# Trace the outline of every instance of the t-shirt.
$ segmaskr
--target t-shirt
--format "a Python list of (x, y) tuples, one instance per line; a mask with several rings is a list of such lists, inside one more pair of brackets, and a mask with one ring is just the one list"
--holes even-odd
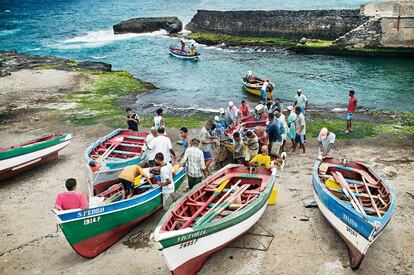
[(245, 105), (241, 104), (239, 108), (239, 112), (240, 112), (242, 117), (246, 117), (250, 115), (250, 106), (246, 104)]
[(200, 138), (201, 144), (200, 142), (199, 148), (204, 152), (210, 152), (212, 151), (212, 147), (211, 144), (204, 144), (201, 142), (205, 141), (210, 141), (211, 134), (207, 130), (204, 126), (201, 130), (199, 138)]
[(161, 126), (161, 120), (164, 118), (161, 116), (157, 116), (159, 115), (155, 116), (153, 120), (154, 120), (154, 125), (158, 130)]
[[(154, 150), (149, 149), (148, 146), (145, 146), (144, 148), (147, 160), (151, 160), (155, 158), (155, 155)], [(152, 141), (154, 138), (155, 137), (151, 134), (149, 134), (146, 138), (145, 140), (147, 145), (149, 145)]]
[(281, 113), (279, 118), (278, 119), (278, 120), (281, 124), (284, 130), (284, 134), (287, 134), (288, 130), (288, 128), (285, 116), (283, 113)]
[[(259, 149), (258, 137), (255, 135), (251, 138), (247, 137), (246, 145), (247, 145), (249, 150), (255, 150)], [(247, 144), (252, 144), (250, 145)]]
[(255, 163), (259, 166), (264, 166), (268, 168), (269, 168), (271, 164), (271, 159), (269, 155), (258, 154), (249, 162), (251, 163)]
[(59, 193), (56, 199), (55, 206), (57, 208), (61, 208), (58, 210), (64, 210), (75, 209), (79, 208), (82, 209), (86, 209), (88, 206), (88, 201), (86, 195), (76, 191), (66, 191), (68, 192), (63, 192)]
[[(305, 118), (303, 114), (304, 113), (300, 113), (297, 118), (295, 122), (296, 134), (301, 135), (306, 135), (306, 127)], [(304, 128), (303, 129), (300, 133), (300, 128), (303, 124)]]
[(135, 178), (140, 175), (140, 171), (138, 166), (136, 165), (129, 165), (131, 166), (126, 166), (121, 172), (119, 175), (119, 178), (127, 180), (131, 182), (134, 182)]
[(245, 157), (244, 150), (244, 142), (242, 140), (238, 141), (235, 140), (233, 145), (234, 151), (233, 155), (234, 159), (244, 158)]
[[(128, 125), (128, 129), (136, 131), (138, 131), (138, 124), (134, 121), (129, 120), (127, 121)], [(131, 118), (135, 120), (140, 120), (138, 115), (134, 113), (131, 116), (127, 115), (128, 120), (130, 118)]]
[(170, 178), (171, 183), (162, 187), (162, 191), (165, 195), (166, 194), (174, 193), (175, 189), (175, 186), (173, 178), (173, 174), (174, 170), (171, 164), (169, 163), (168, 163), (160, 168), (160, 176), (161, 182), (166, 182), (168, 178), (169, 180)]
[(348, 106), (347, 111), (349, 113), (353, 113), (355, 111), (357, 104), (357, 99), (354, 95), (353, 97), (350, 97)]
[(265, 81), (262, 86), (261, 90), (267, 91), (266, 90), (269, 84), (267, 81)]
[(149, 160), (153, 160), (155, 158), (155, 154), (159, 153), (159, 152), (163, 153), (165, 162), (168, 163), (172, 160), (171, 156), (170, 149), (172, 149), (172, 145), (170, 139), (164, 135), (159, 135), (152, 140), (150, 144), (148, 144), (148, 148), (152, 150), (151, 154), (153, 154), (153, 158), (152, 159), (148, 158)]
[(227, 126), (231, 124), (235, 125), (237, 122), (237, 116), (238, 110), (237, 108), (233, 106), (232, 108), (227, 108), (226, 111), (226, 121)]
[(298, 106), (302, 108), (305, 108), (306, 103), (307, 99), (307, 97), (303, 94), (302, 93), (299, 97), (298, 95), (295, 96), (296, 106)]
[(319, 136), (318, 136), (317, 140), (322, 143), (322, 144), (324, 151), (328, 148), (329, 144), (333, 144), (335, 141), (336, 135), (334, 133), (330, 132), (328, 136), (326, 138), (322, 139), (319, 134)]
[(274, 142), (279, 141), (279, 143), (282, 139), (282, 135), (284, 131), (282, 126), (278, 121), (274, 120), (267, 125), (266, 130), (270, 142)]

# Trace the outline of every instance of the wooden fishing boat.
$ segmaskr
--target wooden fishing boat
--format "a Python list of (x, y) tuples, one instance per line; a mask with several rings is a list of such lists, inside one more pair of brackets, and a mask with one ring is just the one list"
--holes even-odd
[[(141, 163), (145, 157), (143, 150), (145, 139), (148, 133), (144, 132), (140, 132), (124, 129), (118, 129), (92, 143), (86, 150), (84, 154), (88, 168), (90, 180), (99, 193), (106, 189), (118, 180), (118, 175), (126, 166)], [(98, 165), (95, 167), (90, 167), (91, 160), (93, 161)]]
[(250, 130), (254, 131), (256, 126), (261, 126), (266, 127), (266, 125), (267, 121), (262, 119), (257, 119), (253, 117), (250, 117), (240, 120), (238, 124), (232, 127), (228, 127), (228, 128), (225, 133), (230, 138), (232, 138), (232, 134), (235, 132), (239, 132), (243, 135), (249, 130)]
[[(123, 191), (123, 185), (115, 183), (111, 187), (90, 199), (90, 203), (97, 198), (101, 198), (99, 205), (90, 206), (88, 210), (77, 209), (62, 211), (52, 210), (62, 231), (72, 248), (80, 255), (87, 258), (93, 258), (114, 244), (136, 226), (140, 222), (155, 212), (162, 207), (162, 192), (161, 187), (152, 188), (149, 184), (142, 185), (136, 188), (135, 195), (128, 199), (122, 199)], [(180, 187), (186, 174), (186, 169), (181, 167), (175, 172), (174, 181), (176, 190)]]
[(257, 175), (249, 173), (249, 168), (242, 165), (228, 165), (188, 192), (168, 210), (154, 232), (154, 238), (163, 254), (170, 270), (174, 274), (194, 274), (198, 272), (211, 254), (219, 250), (243, 234), (257, 222), (265, 211), (267, 203), (275, 182), (276, 171), (260, 167)]
[[(243, 77), (242, 80), (243, 89), (247, 92), (249, 93), (260, 97), (261, 95), (261, 88), (263, 84), (264, 80), (259, 78), (255, 76), (252, 76), (248, 79), (247, 77)], [(271, 100), (273, 96), (272, 93), (273, 90), (275, 85), (272, 83), (270, 81), (266, 91), (267, 95), (267, 99)]]
[(341, 160), (337, 158), (324, 158), (326, 159), (316, 161), (313, 173), (313, 188), (315, 199), (322, 213), (344, 241), (348, 247), (350, 258), (350, 262), (352, 269), (358, 269), (369, 247), (380, 235), (388, 224), (394, 212), (396, 203), (394, 190), (378, 175), (366, 163), (359, 161), (351, 161)]
[(57, 158), (58, 156), (58, 152), (70, 144), (71, 138), (71, 134), (52, 134), (36, 139), (32, 140), (22, 144), (5, 148), (0, 148), (0, 181), (2, 181), (15, 175), (16, 175)]
[(191, 53), (190, 52), (185, 50), (183, 52), (181, 49), (173, 47), (174, 46), (169, 46), (169, 53), (173, 56), (177, 58), (189, 60), (198, 60), (198, 58), (200, 55), (200, 53), (199, 52)]

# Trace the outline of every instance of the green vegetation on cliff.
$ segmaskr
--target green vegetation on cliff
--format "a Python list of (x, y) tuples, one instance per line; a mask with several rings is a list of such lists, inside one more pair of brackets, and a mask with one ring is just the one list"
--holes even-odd
[(228, 45), (269, 45), (283, 47), (289, 46), (293, 46), (297, 43), (295, 41), (285, 38), (280, 38), (258, 37), (248, 37), (229, 35), (224, 34), (202, 33), (192, 33), (188, 35), (187, 34), (186, 38), (196, 40), (197, 42), (209, 45), (214, 45), (222, 43), (226, 43)]

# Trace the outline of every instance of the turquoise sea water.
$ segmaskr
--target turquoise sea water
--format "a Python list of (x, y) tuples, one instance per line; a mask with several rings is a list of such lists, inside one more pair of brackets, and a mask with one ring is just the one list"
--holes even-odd
[(178, 16), (184, 23), (188, 22), (198, 9), (236, 10), (241, 9), (300, 9), (357, 8), (366, 1), (357, 0), (285, 1), (280, 0), (262, 1), (247, 0), (184, 1), (153, 0), (133, 1), (100, 0), (3, 0), (0, 3), (0, 49), (5, 50), (15, 49), (25, 53), (44, 55), (54, 55), (76, 60), (93, 60), (111, 63), (115, 69), (127, 70), (139, 78), (152, 82), (161, 89), (154, 92), (139, 96), (136, 106), (152, 111), (158, 105), (184, 110), (191, 108), (210, 110), (224, 106), (228, 100), (239, 102), (243, 97), (254, 103), (258, 100), (242, 92), (240, 77), (251, 69), (256, 74), (269, 77), (277, 86), (275, 94), (288, 104), (293, 100), (296, 89), (301, 88), (313, 106), (342, 107), (347, 101), (347, 91), (352, 88), (356, 91), (361, 106), (372, 109), (384, 109), (414, 111), (414, 61), (409, 59), (399, 58), (340, 57), (313, 55), (294, 55), (281, 50), (273, 51), (235, 48), (227, 49), (198, 45), (202, 55), (200, 62), (188, 62), (169, 57), (166, 45), (177, 43), (179, 39), (168, 37), (162, 31), (150, 34), (130, 34), (114, 36), (112, 32), (112, 25), (130, 18), (144, 16)]

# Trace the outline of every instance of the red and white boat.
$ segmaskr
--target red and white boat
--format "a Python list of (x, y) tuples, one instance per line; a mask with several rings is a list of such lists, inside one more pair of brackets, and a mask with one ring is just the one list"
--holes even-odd
[(174, 274), (196, 274), (201, 268), (211, 254), (219, 250), (239, 237), (253, 226), (263, 214), (275, 183), (276, 173), (274, 169), (270, 170), (263, 167), (258, 168), (258, 173), (251, 174), (249, 168), (242, 165), (228, 165), (223, 168), (187, 193), (168, 210), (154, 232), (154, 238), (163, 254), (170, 270)]

